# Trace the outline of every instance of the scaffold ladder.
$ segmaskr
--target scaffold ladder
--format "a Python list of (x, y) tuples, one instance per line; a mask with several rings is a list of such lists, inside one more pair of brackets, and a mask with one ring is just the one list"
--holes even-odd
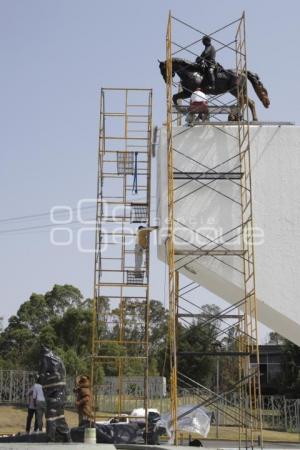
[[(146, 425), (148, 405), (148, 332), (149, 310), (149, 247), (144, 252), (142, 267), (137, 270), (135, 266), (135, 247), (137, 227), (150, 225), (150, 205), (152, 113), (152, 89), (104, 88), (101, 90), (100, 109), (97, 198), (93, 317), (92, 348), (92, 369), (91, 374), (93, 390), (94, 419), (115, 417), (119, 418), (123, 413), (129, 414), (136, 407), (144, 408)], [(128, 374), (143, 377), (144, 382), (140, 397), (136, 398), (129, 390), (125, 378)], [(117, 388), (111, 384), (105, 384), (105, 376), (117, 377)], [(133, 321), (135, 325), (135, 333), (131, 328)]]

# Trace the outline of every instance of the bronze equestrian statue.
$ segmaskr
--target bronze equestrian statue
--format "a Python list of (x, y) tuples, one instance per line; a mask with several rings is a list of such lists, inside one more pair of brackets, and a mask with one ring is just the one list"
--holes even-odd
[[(190, 98), (194, 91), (199, 87), (205, 94), (214, 95), (220, 95), (228, 92), (237, 98), (239, 104), (246, 104), (247, 101), (252, 114), (253, 121), (257, 121), (255, 102), (246, 95), (246, 85), (247, 79), (250, 81), (258, 97), (261, 101), (265, 108), (269, 108), (270, 102), (266, 88), (264, 87), (257, 74), (247, 71), (247, 74), (238, 74), (233, 70), (226, 70), (216, 62), (214, 85), (212, 88), (211, 79), (204, 61), (192, 62), (178, 58), (172, 58), (172, 78), (177, 74), (181, 81), (182, 90), (173, 96), (173, 102), (176, 106), (178, 100)], [(166, 61), (159, 62), (160, 72), (166, 82)], [(228, 120), (238, 120), (237, 115), (230, 115)]]

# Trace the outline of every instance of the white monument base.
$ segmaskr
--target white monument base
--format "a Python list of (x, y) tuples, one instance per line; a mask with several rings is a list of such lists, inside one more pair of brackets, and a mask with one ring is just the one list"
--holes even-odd
[[(235, 228), (241, 221), (240, 195), (239, 180), (232, 180), (191, 179), (192, 173), (212, 172), (239, 172), (238, 162), (237, 126), (228, 124), (218, 126), (208, 125), (173, 127), (174, 169), (177, 173), (175, 183), (175, 249), (178, 270), (207, 289), (230, 303), (234, 303), (243, 297), (243, 280), (239, 269), (242, 269), (242, 259), (238, 256), (226, 256), (221, 252), (226, 248), (232, 250), (240, 249), (240, 237), (235, 235)], [(300, 127), (288, 125), (258, 125), (250, 125), (253, 211), (255, 234), (256, 290), (258, 302), (258, 320), (300, 346), (300, 301), (298, 297), (299, 288), (300, 248)], [(167, 215), (167, 164), (166, 129), (162, 127), (157, 159), (158, 169), (158, 215), (160, 222), (158, 245), (158, 257), (165, 262), (165, 247)], [(200, 248), (204, 250), (213, 249), (218, 253), (213, 257), (204, 254), (189, 256), (185, 254)]]

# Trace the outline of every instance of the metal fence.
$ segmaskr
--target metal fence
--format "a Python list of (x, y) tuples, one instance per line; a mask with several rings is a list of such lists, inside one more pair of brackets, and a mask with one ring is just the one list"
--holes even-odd
[(262, 402), (263, 408), (262, 410), (264, 427), (269, 429), (296, 432), (300, 432), (300, 399), (288, 399), (283, 396), (262, 396)]
[(36, 374), (35, 372), (22, 371), (14, 370), (0, 370), (0, 403), (26, 404), (27, 400), (27, 392), (34, 382)]
[[(0, 404), (17, 404), (23, 406), (27, 406), (28, 396), (28, 392), (30, 388), (35, 382), (37, 373), (32, 371), (12, 370), (0, 370)], [(73, 377), (71, 378), (67, 378), (67, 406), (74, 406), (75, 400), (73, 390), (74, 385), (74, 381)]]
[[(263, 428), (281, 431), (300, 432), (300, 399), (288, 399), (283, 396), (262, 396), (262, 408)], [(16, 404), (24, 406), (27, 404), (27, 393), (35, 380), (36, 372), (23, 371), (19, 370), (0, 370), (0, 404)], [(150, 391), (150, 406), (158, 408), (162, 412), (169, 410), (169, 398), (166, 394), (165, 385), (165, 379), (162, 377), (149, 377), (154, 379), (149, 383)], [(220, 426), (234, 425), (234, 419), (237, 413), (239, 403), (239, 399), (237, 395), (231, 395), (230, 398), (220, 398), (218, 405), (218, 418)], [(199, 398), (205, 399), (208, 394), (204, 391), (197, 389), (182, 389), (178, 399), (180, 405), (191, 404), (199, 404)], [(101, 399), (102, 407), (107, 406), (113, 401), (117, 393), (117, 385), (115, 377), (106, 377), (104, 384), (107, 390)], [(75, 397), (73, 391), (75, 383), (74, 377), (67, 377), (67, 406), (72, 408), (75, 404)], [(138, 400), (141, 395), (142, 384), (138, 377), (134, 377), (131, 381), (126, 379), (126, 388), (132, 390), (133, 388)], [(131, 404), (127, 406), (132, 408), (137, 405)], [(216, 416), (216, 411), (212, 411)]]
[[(24, 406), (27, 404), (27, 393), (35, 381), (37, 373), (33, 372), (17, 370), (0, 370), (0, 404), (18, 404)], [(124, 377), (123, 384), (124, 396), (138, 401), (127, 401), (125, 406), (128, 411), (136, 407), (140, 407), (140, 399), (143, 398), (144, 390), (144, 377)], [(99, 400), (99, 408), (104, 411), (110, 411), (116, 401), (119, 385), (116, 377), (104, 377), (101, 393)], [(158, 401), (166, 396), (166, 381), (165, 377), (149, 377), (149, 398), (155, 401), (155, 407), (160, 404)], [(66, 405), (71, 408), (75, 406), (75, 396), (73, 390), (75, 386), (75, 377), (67, 377), (66, 383), (67, 399)]]
[[(262, 396), (262, 418), (263, 428), (277, 431), (296, 432), (300, 432), (300, 399), (289, 399), (284, 396)], [(205, 390), (195, 389), (182, 389), (178, 399), (179, 405), (192, 404), (200, 404), (198, 403), (208, 404), (207, 409), (212, 413), (214, 417), (217, 417), (219, 426), (235, 426), (239, 418), (239, 397), (236, 393), (226, 396), (220, 396), (219, 400), (211, 404), (210, 400), (210, 394)]]

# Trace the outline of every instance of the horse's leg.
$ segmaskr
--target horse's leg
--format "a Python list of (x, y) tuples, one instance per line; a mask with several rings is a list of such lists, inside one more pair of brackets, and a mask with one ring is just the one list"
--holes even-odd
[(233, 109), (235, 110), (237, 109), (237, 112), (233, 112), (231, 111), (228, 116), (228, 121), (237, 121), (239, 120), (238, 113), (239, 105), (240, 103), (238, 95), (237, 89), (234, 89), (230, 90), (231, 95), (233, 95), (237, 100), (237, 106), (238, 107)]
[[(231, 93), (237, 100), (239, 109), (241, 105), (245, 105), (247, 101), (246, 92), (242, 92), (238, 97), (238, 92), (232, 89)], [(253, 121), (257, 121), (258, 120), (256, 112), (255, 102), (251, 99), (248, 96), (248, 105), (251, 111)], [(239, 120), (238, 113), (236, 115), (230, 114), (228, 118), (229, 121), (235, 120)]]
[(257, 121), (258, 120), (256, 112), (255, 102), (251, 99), (248, 96), (248, 99), (245, 92), (243, 92), (240, 97), (241, 97), (241, 100), (238, 102), (242, 105), (243, 105), (247, 104), (247, 100), (248, 100), (248, 105), (250, 109), (252, 115), (252, 119), (253, 121)]
[(240, 94), (240, 97), (239, 101), (241, 105), (244, 105), (248, 103), (248, 105), (251, 111), (253, 121), (258, 121), (256, 112), (255, 103), (253, 100), (248, 97), (247, 96), (246, 87), (244, 84), (244, 88)]
[(251, 99), (248, 96), (248, 104), (252, 114), (253, 121), (257, 121), (258, 120), (256, 112), (255, 102)]
[(172, 100), (173, 98), (173, 104), (176, 105), (177, 105), (177, 101), (180, 99), (185, 99), (190, 97), (191, 96), (191, 92), (190, 92), (185, 89), (181, 90), (183, 91), (178, 92), (178, 93), (173, 95)]

